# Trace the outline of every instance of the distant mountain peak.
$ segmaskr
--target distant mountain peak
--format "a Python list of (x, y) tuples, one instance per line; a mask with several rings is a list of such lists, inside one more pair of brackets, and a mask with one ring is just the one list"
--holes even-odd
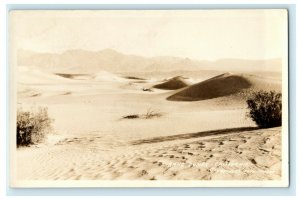
[(229, 71), (255, 71), (253, 70), (262, 71), (281, 71), (282, 64), (280, 59), (262, 60), (225, 59), (214, 61), (200, 61), (184, 58), (167, 56), (159, 57), (147, 57), (124, 54), (110, 48), (99, 51), (89, 51), (81, 49), (74, 49), (68, 50), (62, 53), (39, 53), (22, 49), (18, 49), (18, 66), (29, 66), (41, 68), (57, 72), (61, 72), (73, 70), (79, 73), (93, 73), (102, 70), (113, 72), (123, 72), (148, 71), (156, 72), (181, 70), (190, 71), (208, 70)]

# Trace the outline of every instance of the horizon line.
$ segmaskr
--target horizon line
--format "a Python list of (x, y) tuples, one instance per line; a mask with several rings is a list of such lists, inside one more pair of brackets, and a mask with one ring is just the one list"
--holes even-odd
[(118, 50), (111, 48), (106, 48), (97, 50), (93, 50), (81, 49), (72, 48), (58, 52), (40, 51), (29, 49), (20, 48), (16, 50), (17, 52), (22, 51), (29, 51), (33, 53), (40, 54), (54, 54), (61, 55), (67, 52), (72, 51), (82, 51), (94, 53), (97, 53), (105, 51), (113, 51), (116, 53), (121, 54), (127, 56), (133, 56), (151, 59), (156, 58), (162, 57), (169, 58), (167, 57), (172, 58), (187, 59), (195, 61), (200, 61), (215, 62), (223, 60), (243, 60), (248, 61), (246, 60), (253, 61), (257, 61), (276, 60), (282, 60), (282, 57), (276, 57), (263, 59), (261, 58), (242, 58), (226, 57), (215, 59), (198, 59), (189, 57), (185, 57), (168, 55), (150, 56), (140, 55), (128, 53), (128, 54)]

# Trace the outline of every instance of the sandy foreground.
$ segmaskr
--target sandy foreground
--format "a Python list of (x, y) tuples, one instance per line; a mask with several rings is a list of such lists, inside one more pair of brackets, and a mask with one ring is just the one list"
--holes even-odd
[[(140, 80), (127, 78), (106, 72), (102, 72), (92, 77), (84, 75), (75, 77), (65, 77), (34, 71), (24, 68), (18, 83), (18, 103), (24, 107), (37, 106), (47, 106), (51, 118), (55, 119), (53, 132), (49, 135), (45, 143), (28, 147), (18, 148), (16, 155), (16, 179), (21, 180), (191, 180), (279, 180), (281, 176), (281, 127), (266, 129), (257, 129), (255, 125), (246, 115), (247, 111), (245, 103), (241, 96), (232, 94), (228, 90), (225, 96), (200, 100), (203, 96), (197, 96), (197, 101), (167, 101), (168, 96), (180, 94), (189, 94), (184, 89), (168, 90), (152, 88), (153, 85), (162, 83), (167, 80), (153, 79)], [(280, 81), (273, 79), (261, 81), (254, 77), (251, 82), (253, 86), (278, 88)], [(160, 114), (150, 118), (141, 117), (133, 119), (124, 118), (124, 116), (133, 115), (144, 116), (149, 110)], [(206, 78), (201, 77), (185, 81), (191, 85), (202, 81)], [(216, 93), (209, 93), (212, 97)], [(150, 87), (152, 91), (145, 90)]]

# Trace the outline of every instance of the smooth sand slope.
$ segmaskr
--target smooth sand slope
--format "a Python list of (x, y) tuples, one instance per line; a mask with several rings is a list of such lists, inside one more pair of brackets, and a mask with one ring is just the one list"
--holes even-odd
[[(253, 121), (246, 117), (247, 109), (243, 98), (235, 99), (235, 95), (242, 91), (249, 91), (254, 88), (280, 89), (280, 80), (249, 75), (229, 74), (224, 74), (202, 82), (202, 77), (196, 78), (196, 84), (179, 89), (172, 89), (174, 79), (166, 80), (168, 90), (155, 88), (151, 91), (142, 89), (162, 84), (160, 75), (141, 80), (123, 75), (102, 71), (92, 74), (74, 74), (66, 73), (58, 74), (41, 71), (43, 76), (28, 69), (20, 74), (20, 78), (18, 82), (18, 104), (24, 107), (37, 106), (44, 106), (48, 108), (50, 117), (55, 118), (54, 129), (45, 143), (17, 149), (16, 170), (15, 177), (20, 180), (163, 180), (274, 180), (280, 178), (281, 170), (281, 128), (263, 129), (257, 129)], [(142, 117), (131, 119), (122, 118), (129, 115), (144, 116), (149, 109), (161, 114), (150, 118)], [(186, 81), (178, 77), (175, 81)], [(31, 92), (35, 92), (39, 94), (34, 96)], [(32, 73), (37, 74), (32, 78)], [(171, 101), (165, 100), (169, 97)]]
[(252, 76), (251, 75), (239, 74), (225, 73), (193, 85), (178, 92), (174, 94), (167, 98), (167, 100), (180, 101), (195, 101), (211, 99), (221, 97), (233, 95), (243, 95), (248, 94), (253, 91), (262, 90), (272, 90), (281, 91), (281, 86), (280, 81), (273, 81), (267, 80), (262, 77)]

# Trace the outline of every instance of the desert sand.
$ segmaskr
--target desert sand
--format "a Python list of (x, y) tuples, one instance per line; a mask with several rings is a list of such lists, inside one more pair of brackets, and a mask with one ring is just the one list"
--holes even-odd
[[(18, 105), (27, 108), (34, 106), (46, 106), (49, 112), (49, 116), (55, 120), (53, 130), (48, 136), (44, 143), (18, 148), (16, 160), (17, 164), (16, 176), (18, 180), (180, 180), (277, 180), (281, 178), (281, 127), (266, 129), (258, 129), (253, 121), (246, 116), (248, 110), (244, 99), (253, 91), (264, 89), (281, 91), (281, 81), (280, 76), (264, 72), (260, 73), (240, 72), (224, 72), (224, 67), (221, 71), (211, 70), (204, 70), (197, 73), (190, 71), (179, 74), (178, 70), (161, 72), (157, 71), (148, 72), (119, 72), (104, 70), (89, 70), (89, 74), (80, 71), (72, 73), (66, 69), (58, 71), (22, 65), (18, 67)], [(139, 116), (135, 118), (126, 117), (131, 115)], [(148, 117), (147, 112), (153, 113)], [(140, 60), (139, 56), (133, 59)]]

